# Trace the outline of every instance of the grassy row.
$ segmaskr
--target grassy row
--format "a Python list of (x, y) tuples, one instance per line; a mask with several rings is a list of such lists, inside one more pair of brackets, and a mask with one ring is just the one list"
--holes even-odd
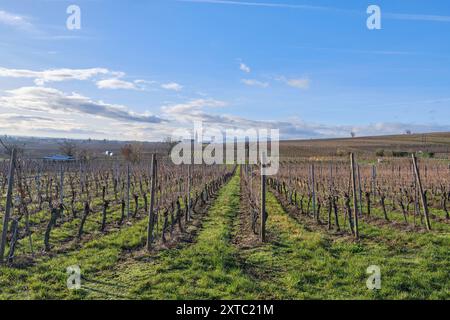
[[(269, 193), (267, 206), (269, 214), (268, 229), (270, 242), (265, 245), (242, 252), (245, 262), (268, 293), (267, 297), (289, 299), (447, 299), (450, 294), (450, 254), (449, 250), (450, 240), (449, 235), (406, 233), (387, 227), (377, 227), (361, 222), (361, 233), (366, 236), (358, 243), (346, 237), (337, 237), (322, 231), (314, 231), (305, 227), (287, 215), (273, 195)], [(368, 276), (365, 269), (372, 265), (377, 265), (381, 268), (382, 286), (381, 290), (367, 290), (366, 283)]]
[[(219, 198), (210, 213), (212, 218), (205, 222), (205, 231), (200, 234), (198, 242), (192, 246), (188, 246), (183, 249), (176, 248), (149, 255), (140, 250), (145, 243), (146, 219), (136, 222), (131, 226), (88, 242), (74, 249), (52, 257), (41, 256), (34, 264), (23, 269), (0, 267), (0, 299), (82, 299), (103, 298), (107, 299), (118, 298), (150, 298), (183, 297), (185, 290), (195, 290), (195, 294), (203, 295), (200, 290), (196, 290), (197, 284), (184, 284), (190, 274), (193, 282), (198, 270), (204, 266), (204, 281), (220, 281), (219, 277), (226, 276), (233, 282), (236, 278), (233, 274), (227, 275), (228, 262), (234, 260), (228, 255), (232, 249), (226, 242), (230, 228), (225, 221), (232, 220), (237, 211), (235, 206), (239, 206), (239, 196), (235, 194), (239, 189), (239, 182), (235, 178), (221, 192)], [(76, 291), (68, 290), (66, 284), (67, 277), (66, 268), (73, 265), (80, 266), (83, 278), (83, 289)], [(197, 270), (177, 275), (176, 270), (186, 264)], [(209, 272), (211, 264), (216, 265), (217, 272)], [(148, 290), (154, 286), (148, 283), (149, 279), (156, 282), (154, 290)], [(173, 292), (182, 284), (177, 295)], [(173, 287), (172, 293), (165, 286)], [(213, 297), (215, 293), (209, 292), (208, 296)], [(205, 287), (209, 287), (210, 283), (205, 283)], [(132, 258), (137, 255), (142, 259)], [(152, 261), (159, 261), (156, 265)], [(222, 293), (219, 289), (216, 294)]]
[(98, 272), (108, 270), (118, 263), (122, 253), (127, 250), (132, 250), (141, 247), (145, 242), (146, 221), (144, 219), (131, 226), (122, 230), (89, 242), (78, 250), (74, 250), (54, 257), (42, 257), (31, 266), (23, 268), (16, 268), (0, 267), (0, 299), (61, 299), (80, 298), (84, 296), (82, 291), (77, 292), (68, 290), (66, 284), (67, 277), (66, 268), (70, 266), (77, 265), (81, 267), (84, 276), (89, 277)]
[[(63, 220), (59, 219), (56, 226), (52, 230), (50, 236), (50, 245), (56, 249), (65, 243), (76, 238), (81, 221), (81, 217), (83, 214), (83, 208), (80, 203), (77, 207), (77, 217), (73, 218), (71, 212), (65, 210)], [(32, 239), (34, 251), (39, 252), (43, 250), (44, 246), (44, 237), (45, 229), (50, 218), (50, 214), (49, 210), (43, 210), (30, 216), (30, 229), (32, 233)], [(92, 208), (95, 208), (95, 212), (89, 214), (84, 227), (84, 234), (93, 237), (98, 237), (105, 234), (101, 231), (102, 214), (101, 203), (101, 199), (95, 199), (92, 203)], [(107, 228), (117, 228), (121, 217), (121, 204), (112, 204), (107, 211)], [(18, 240), (16, 248), (16, 257), (25, 254), (31, 254), (28, 237)], [(143, 215), (144, 201), (141, 196), (139, 202), (140, 214)], [(130, 203), (130, 212), (134, 213), (134, 201)], [(24, 228), (24, 221), (21, 221), (20, 228)], [(6, 249), (9, 250), (9, 242)], [(127, 214), (125, 211), (125, 219)]]
[(117, 290), (121, 291), (119, 297), (141, 299), (217, 299), (252, 298), (258, 295), (257, 284), (244, 274), (238, 262), (236, 249), (230, 243), (233, 222), (239, 209), (239, 177), (237, 173), (232, 179), (220, 192), (218, 197), (206, 217), (195, 243), (191, 244), (185, 244), (181, 247), (167, 250), (152, 258), (143, 260), (129, 259), (110, 272), (103, 273), (96, 278), (96, 282), (89, 283), (88, 298), (117, 298)]

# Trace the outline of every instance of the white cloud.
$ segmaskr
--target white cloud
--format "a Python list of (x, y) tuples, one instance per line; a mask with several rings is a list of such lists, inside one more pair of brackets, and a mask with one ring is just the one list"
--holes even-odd
[(298, 9), (321, 10), (340, 10), (330, 7), (319, 6), (305, 5), (301, 5), (284, 3), (256, 2), (242, 1), (220, 0), (177, 0), (181, 2), (204, 3), (212, 4), (229, 5), (249, 6), (275, 8)]
[(353, 126), (349, 125), (329, 125), (307, 122), (297, 119), (282, 121), (257, 120), (215, 112), (228, 105), (225, 101), (210, 99), (199, 99), (163, 106), (160, 115), (152, 115), (148, 113), (137, 113), (125, 106), (109, 104), (101, 101), (95, 101), (87, 97), (75, 93), (67, 94), (55, 89), (43, 87), (26, 87), (8, 91), (5, 96), (0, 96), (0, 129), (4, 134), (84, 138), (156, 141), (168, 136), (177, 129), (192, 130), (194, 121), (203, 121), (205, 127), (221, 130), (230, 129), (240, 130), (255, 129), (279, 129), (282, 139), (349, 137), (352, 130), (359, 136), (366, 135), (401, 134), (407, 129), (415, 132), (450, 131), (450, 125), (427, 124), (389, 123), (377, 123)]
[(1, 10), (0, 11), (0, 24), (4, 24), (5, 25), (10, 26), (21, 29), (29, 29), (33, 28), (33, 26), (29, 19), (25, 17), (20, 15), (14, 14)]
[(0, 109), (8, 110), (13, 109), (21, 111), (25, 114), (29, 111), (62, 114), (71, 114), (86, 115), (105, 118), (120, 121), (138, 122), (145, 123), (161, 123), (163, 120), (148, 113), (141, 114), (130, 111), (127, 107), (119, 105), (108, 104), (101, 101), (95, 101), (91, 99), (75, 93), (70, 94), (66, 94), (56, 89), (43, 87), (23, 87), (13, 90), (7, 91), (7, 96), (0, 96)]
[[(340, 13), (359, 15), (362, 13), (358, 10), (346, 9), (335, 7), (318, 6), (297, 4), (274, 2), (259, 2), (243, 1), (221, 0), (177, 0), (181, 2), (194, 3), (203, 3), (208, 4), (241, 6), (254, 7), (277, 8), (322, 11), (332, 11)], [(391, 19), (402, 20), (427, 21), (430, 22), (442, 22), (446, 23), (450, 22), (450, 16), (406, 13), (394, 13), (384, 12), (383, 17)]]
[(269, 86), (269, 83), (265, 82), (257, 81), (259, 80), (249, 79), (243, 79), (240, 81), (246, 85), (251, 86), (255, 86), (259, 87), (266, 88)]
[(101, 80), (96, 82), (96, 84), (99, 89), (120, 89), (133, 90), (137, 90), (139, 89), (136, 85), (135, 83), (122, 80), (115, 78), (111, 79), (107, 79)]
[(301, 78), (303, 79), (291, 79), (287, 80), (287, 84), (292, 87), (304, 90), (309, 88), (310, 84), (310, 80), (306, 78)]
[[(206, 127), (221, 130), (229, 129), (246, 130), (252, 128), (279, 129), (282, 139), (349, 137), (352, 130), (359, 136), (364, 135), (401, 134), (407, 129), (415, 132), (450, 131), (450, 125), (394, 123), (385, 122), (359, 125), (333, 125), (308, 122), (300, 120), (278, 120), (274, 121), (246, 118), (230, 114), (225, 114), (221, 108), (228, 106), (227, 102), (214, 99), (194, 99), (179, 103), (162, 106), (159, 114), (154, 115), (147, 112), (136, 112), (126, 106), (97, 101), (76, 93), (65, 93), (56, 89), (45, 87), (37, 86), (33, 87), (24, 87), (8, 91), (0, 98), (0, 131), (7, 134), (23, 134), (40, 136), (79, 137), (86, 137), (126, 140), (160, 140), (180, 127), (191, 131), (194, 121), (202, 121)], [(143, 83), (140, 79), (133, 84)], [(294, 82), (294, 86), (299, 85)]]
[(240, 70), (246, 73), (250, 73), (251, 71), (250, 67), (249, 67), (245, 64), (244, 63), (240, 63)]
[(415, 14), (401, 13), (384, 13), (383, 16), (389, 19), (404, 20), (420, 21), (437, 22), (450, 22), (450, 16), (434, 15)]
[(139, 79), (137, 80), (135, 80), (134, 83), (139, 84), (153, 84), (156, 82), (154, 81), (150, 81)]
[(197, 99), (184, 103), (167, 106), (162, 107), (163, 112), (167, 114), (177, 115), (181, 115), (184, 113), (193, 113), (197, 112), (202, 109), (207, 107), (212, 108), (217, 108), (224, 107), (228, 104), (226, 102), (212, 99)]
[[(97, 77), (96, 86), (100, 89), (115, 89), (138, 90), (145, 90), (145, 85), (153, 82), (143, 80), (136, 80), (132, 82), (121, 79), (127, 75), (123, 72), (111, 71), (111, 70), (104, 68), (69, 69), (71, 68), (51, 69), (38, 71), (23, 69), (11, 69), (0, 67), (0, 77), (34, 79), (34, 83), (39, 86), (44, 86), (48, 83), (75, 80), (83, 81), (90, 80), (95, 80)], [(101, 78), (108, 76), (110, 78), (103, 79)]]
[(174, 82), (170, 82), (170, 83), (163, 84), (160, 86), (164, 89), (168, 90), (177, 91), (177, 92), (182, 90), (183, 88), (183, 86), (179, 84)]
[(52, 69), (41, 71), (37, 71), (22, 69), (9, 69), (0, 67), (0, 77), (21, 78), (27, 78), (34, 79), (35, 85), (44, 85), (51, 82), (58, 82), (72, 80), (88, 80), (96, 76), (103, 75), (112, 75), (118, 77), (124, 76), (124, 73), (120, 72), (114, 72), (104, 68), (75, 69), (61, 68), (63, 69)]
[(10, 132), (17, 134), (32, 135), (49, 135), (56, 134), (60, 136), (79, 134), (91, 135), (100, 132), (99, 130), (90, 128), (83, 123), (73, 121), (59, 117), (49, 117), (34, 115), (26, 115), (10, 113), (0, 114), (0, 130)]
[(306, 90), (309, 89), (310, 85), (310, 79), (305, 77), (301, 78), (291, 78), (289, 79), (285, 77), (279, 77), (275, 80), (283, 82), (289, 86), (295, 88), (302, 90)]

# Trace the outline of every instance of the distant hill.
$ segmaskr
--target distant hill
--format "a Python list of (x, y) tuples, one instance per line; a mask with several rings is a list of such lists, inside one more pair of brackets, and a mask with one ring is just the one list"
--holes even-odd
[(402, 152), (416, 152), (420, 151), (424, 152), (433, 153), (438, 157), (448, 157), (450, 150), (450, 132), (445, 133), (412, 134), (366, 137), (335, 139), (299, 140), (282, 141), (280, 144), (280, 153), (285, 156), (295, 157), (300, 155), (305, 156), (328, 156), (341, 155), (351, 151), (366, 154), (376, 155), (377, 151), (381, 153), (383, 150), (385, 154), (393, 151)]
[[(363, 137), (330, 139), (286, 140), (280, 142), (280, 154), (284, 157), (300, 157), (345, 155), (349, 152), (374, 156), (378, 153), (383, 152), (387, 155), (392, 154), (392, 152), (416, 152), (420, 151), (428, 153), (433, 153), (436, 157), (447, 158), (450, 156), (450, 132), (445, 133), (409, 134), (383, 136)], [(28, 137), (8, 137), (8, 140), (21, 146), (24, 150), (27, 157), (36, 158), (57, 154), (60, 150), (60, 144), (67, 139), (63, 139)], [(121, 141), (99, 140), (71, 140), (81, 149), (87, 150), (99, 156), (103, 156), (106, 151), (110, 151), (117, 155), (120, 154), (120, 149), (125, 145), (133, 142)], [(167, 153), (171, 146), (163, 142), (139, 142), (146, 157), (154, 152), (161, 153)]]
[[(106, 150), (116, 155), (119, 155), (121, 148), (127, 144), (133, 143), (137, 143), (141, 146), (144, 156), (150, 158), (150, 153), (167, 153), (169, 149), (168, 144), (163, 142), (141, 142), (123, 141), (101, 140), (94, 140), (90, 139), (86, 140), (49, 138), (29, 137), (1, 137), (4, 141), (18, 145), (24, 152), (24, 156), (27, 158), (42, 158), (48, 156), (52, 156), (61, 152), (61, 144), (65, 141), (72, 141), (76, 146), (77, 151), (83, 151), (88, 152), (95, 157), (104, 157)], [(5, 157), (4, 150), (0, 149), (0, 157)]]

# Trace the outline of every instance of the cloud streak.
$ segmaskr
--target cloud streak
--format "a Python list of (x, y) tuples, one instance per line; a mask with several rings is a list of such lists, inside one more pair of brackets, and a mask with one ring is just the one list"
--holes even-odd
[[(239, 1), (220, 0), (178, 0), (178, 2), (220, 5), (242, 6), (249, 7), (278, 8), (304, 10), (325, 11), (331, 11), (365, 16), (366, 12), (357, 10), (343, 9), (335, 7), (325, 6), (304, 5), (298, 4), (281, 3), (263, 2)], [(431, 22), (442, 22), (446, 23), (450, 22), (450, 16), (403, 13), (396, 13), (382, 12), (383, 17), (396, 20), (407, 20)]]
[(254, 79), (242, 79), (241, 82), (246, 85), (249, 86), (254, 86), (263, 88), (267, 88), (269, 85), (270, 84), (266, 82), (262, 82)]
[(245, 64), (244, 63), (240, 63), (240, 70), (246, 73), (250, 73), (251, 71), (250, 67), (249, 67)]
[(11, 13), (1, 10), (0, 11), (0, 24), (1, 24), (12, 27), (25, 30), (29, 30), (33, 28), (33, 24), (30, 22), (28, 18), (23, 16)]
[(210, 4), (231, 5), (243, 6), (254, 7), (262, 7), (277, 8), (298, 9), (321, 10), (337, 10), (331, 7), (317, 6), (307, 5), (302, 5), (282, 3), (256, 2), (240, 1), (216, 0), (178, 0), (179, 2), (202, 3)]
[(299, 78), (287, 78), (283, 76), (279, 77), (278, 76), (275, 80), (282, 82), (291, 87), (302, 90), (306, 90), (309, 89), (310, 85), (311, 82), (309, 78), (305, 77)]
[(34, 83), (37, 85), (45, 85), (46, 83), (67, 81), (72, 80), (88, 80), (96, 76), (103, 75), (112, 75), (120, 77), (124, 75), (124, 73), (111, 71), (105, 68), (76, 69), (62, 68), (64, 69), (52, 69), (41, 71), (36, 71), (24, 69), (11, 69), (0, 67), (0, 77), (21, 78), (27, 78), (34, 79)]
[(183, 86), (179, 84), (174, 82), (169, 82), (171, 83), (162, 84), (161, 87), (162, 88), (166, 90), (176, 91), (178, 92), (182, 90), (183, 88)]
[(76, 113), (77, 114), (101, 117), (113, 120), (147, 123), (160, 123), (164, 121), (160, 118), (150, 114), (141, 114), (130, 111), (124, 106), (109, 104), (100, 101), (96, 101), (75, 93), (69, 95), (53, 88), (39, 87), (23, 87), (18, 89), (7, 91), (7, 95), (0, 97), (0, 107), (9, 110), (12, 108), (16, 110), (53, 113), (59, 114), (63, 113), (68, 114)]
[(415, 14), (401, 13), (384, 13), (383, 15), (385, 18), (399, 20), (408, 20), (417, 21), (438, 22), (446, 22), (446, 23), (450, 22), (450, 16), (432, 15)]
[[(430, 123), (423, 123), (419, 124), (407, 123), (382, 122), (357, 125), (338, 125), (307, 122), (299, 119), (281, 120), (266, 120), (252, 119), (225, 113), (223, 109), (230, 104), (225, 101), (213, 99), (195, 99), (173, 104), (168, 104), (161, 107), (159, 114), (138, 113), (123, 105), (117, 105), (95, 100), (76, 93), (65, 93), (56, 89), (39, 86), (25, 87), (7, 91), (0, 99), (0, 128), (4, 133), (13, 134), (27, 134), (39, 136), (90, 137), (124, 140), (159, 140), (180, 128), (191, 130), (195, 121), (202, 121), (206, 127), (220, 130), (233, 129), (237, 130), (260, 129), (280, 129), (281, 139), (332, 138), (350, 136), (350, 132), (356, 132), (358, 136), (367, 135), (400, 134), (408, 130), (416, 132), (450, 131), (450, 125)], [(309, 85), (304, 82), (305, 78), (292, 79), (284, 78), (285, 82), (296, 88), (303, 89)]]
[[(0, 97), (0, 129), (4, 132), (10, 134), (26, 134), (39, 136), (72, 137), (84, 138), (91, 137), (124, 140), (146, 140), (153, 141), (160, 140), (180, 128), (191, 130), (195, 121), (202, 121), (207, 128), (214, 128), (222, 131), (228, 129), (242, 130), (255, 129), (279, 129), (282, 139), (332, 138), (341, 137), (349, 137), (351, 132), (356, 132), (358, 136), (369, 135), (400, 134), (408, 130), (416, 133), (427, 132), (450, 131), (450, 125), (383, 122), (360, 125), (331, 125), (304, 121), (299, 119), (287, 120), (256, 120), (220, 112), (221, 108), (228, 107), (228, 102), (212, 99), (199, 99), (163, 106), (160, 115), (152, 115), (148, 113), (137, 113), (124, 106), (110, 104), (100, 101), (96, 101), (75, 93), (67, 94), (55, 89), (42, 87), (24, 87), (15, 90), (7, 91), (6, 95)], [(115, 125), (110, 125), (113, 120)]]
[(213, 110), (227, 105), (225, 101), (211, 100), (204, 100), (200, 99), (178, 104), (162, 107), (163, 116), (171, 120), (166, 125), (191, 130), (194, 122), (201, 122), (208, 128), (212, 128), (220, 130), (231, 129), (239, 130), (256, 129), (279, 129), (282, 139), (330, 138), (345, 137), (350, 137), (350, 132), (355, 132), (358, 136), (369, 135), (401, 134), (408, 130), (416, 132), (450, 131), (450, 125), (382, 122), (363, 125), (328, 125), (303, 121), (298, 119), (294, 120), (284, 121), (253, 120), (233, 115), (221, 114), (213, 114)]
[(134, 90), (140, 90), (140, 89), (137, 85), (138, 82), (131, 82), (122, 80), (120, 79), (115, 78), (111, 79), (106, 79), (97, 81), (96, 84), (99, 89), (110, 89), (117, 90), (115, 89)]
[(44, 86), (49, 83), (77, 80), (80, 81), (94, 80), (98, 89), (110, 89), (115, 90), (119, 89), (128, 90), (146, 90), (146, 85), (151, 84), (151, 82), (143, 80), (127, 81), (122, 79), (127, 75), (123, 72), (113, 71), (106, 68), (100, 68), (72, 69), (68, 68), (54, 69), (50, 69), (41, 71), (37, 71), (24, 69), (11, 69), (0, 67), (0, 77), (29, 79), (33, 79), (35, 85), (40, 86)]

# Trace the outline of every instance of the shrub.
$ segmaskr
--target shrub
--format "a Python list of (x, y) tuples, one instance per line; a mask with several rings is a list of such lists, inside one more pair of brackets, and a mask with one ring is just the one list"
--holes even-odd
[(422, 154), (421, 152), (421, 157), (426, 158), (433, 158), (435, 157), (435, 153), (433, 152), (423, 152)]
[(376, 156), (379, 157), (384, 157), (385, 155), (385, 153), (384, 149), (380, 149), (376, 151)]
[(408, 157), (409, 153), (405, 151), (392, 151), (392, 156), (395, 157)]
[(349, 155), (350, 152), (344, 149), (342, 149), (338, 148), (336, 152), (336, 155), (340, 157)]

